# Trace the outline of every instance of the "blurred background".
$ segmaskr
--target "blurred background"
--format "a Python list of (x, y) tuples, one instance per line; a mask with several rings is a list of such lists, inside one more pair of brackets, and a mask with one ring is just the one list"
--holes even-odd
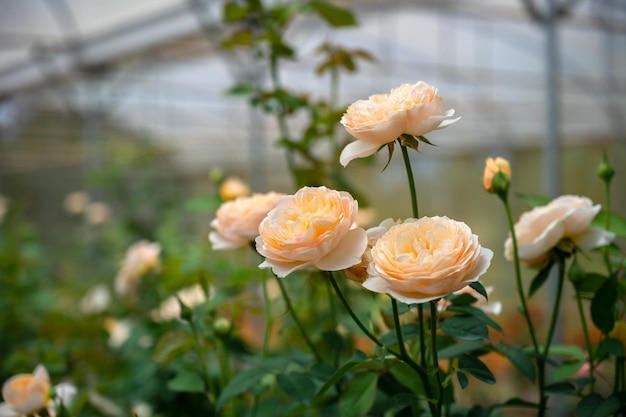
[[(513, 287), (511, 265), (502, 259), (507, 221), (496, 198), (483, 192), (480, 180), (486, 156), (505, 156), (512, 162), (514, 192), (535, 195), (581, 194), (604, 204), (604, 188), (595, 173), (604, 153), (616, 170), (611, 210), (626, 216), (626, 3), (621, 0), (346, 0), (333, 3), (353, 11), (355, 24), (332, 24), (315, 13), (299, 13), (283, 26), (282, 37), (293, 52), (275, 68), (259, 57), (259, 49), (237, 38), (239, 28), (251, 23), (228, 15), (227, 2), (216, 0), (145, 0), (134, 2), (115, 0), (0, 0), (0, 196), (0, 215), (5, 241), (4, 265), (37, 265), (37, 273), (2, 301), (24, 317), (0, 322), (1, 376), (43, 354), (41, 347), (21, 348), (27, 357), (16, 355), (17, 346), (44, 334), (62, 332), (52, 326), (54, 318), (39, 318), (16, 300), (44, 281), (50, 291), (32, 302), (44, 313), (50, 305), (71, 310), (94, 283), (112, 281), (127, 245), (139, 239), (166, 241), (183, 253), (191, 241), (200, 264), (211, 256), (206, 238), (218, 201), (219, 186), (225, 177), (238, 176), (254, 191), (294, 192), (303, 181), (295, 181), (280, 140), (285, 138), (280, 122), (246, 93), (278, 86), (311, 102), (327, 100), (340, 110), (355, 100), (421, 80), (433, 85), (462, 119), (449, 128), (427, 135), (436, 147), (421, 145), (420, 153), (411, 153), (422, 215), (446, 215), (469, 224), (485, 246), (495, 250), (494, 267), (484, 276), (485, 285), (495, 285), (494, 298), (506, 300)], [(382, 174), (387, 159), (384, 153), (341, 169), (329, 144), (312, 145), (314, 155), (337, 171), (370, 213), (366, 227), (388, 217), (409, 218), (410, 206), (404, 167), (397, 154)], [(357, 53), (358, 63), (339, 72), (318, 70), (324, 58), (322, 45), (337, 45)], [(292, 133), (306, 129), (313, 116), (296, 105), (287, 120)], [(351, 140), (342, 129), (332, 133), (340, 145)], [(516, 199), (513, 206), (516, 217), (529, 206)], [(306, 3), (265, 1), (268, 5)], [(60, 370), (66, 361), (55, 358)]]

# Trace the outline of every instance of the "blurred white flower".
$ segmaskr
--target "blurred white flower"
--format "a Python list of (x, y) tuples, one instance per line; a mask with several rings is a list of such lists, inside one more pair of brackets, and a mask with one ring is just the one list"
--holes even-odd
[(86, 208), (89, 203), (89, 196), (86, 192), (82, 191), (74, 191), (67, 194), (63, 201), (63, 205), (66, 211), (71, 214), (80, 214), (84, 212)]
[(204, 290), (198, 283), (196, 285), (184, 288), (178, 291), (176, 294), (169, 297), (159, 306), (159, 308), (151, 311), (151, 316), (155, 322), (160, 322), (167, 321), (181, 318), (181, 308), (179, 302), (179, 300), (188, 307), (191, 308), (202, 303), (206, 300), (206, 295)]
[(80, 311), (84, 314), (98, 314), (103, 312), (110, 306), (112, 297), (109, 288), (104, 284), (99, 284), (88, 290), (88, 291), (80, 301), (79, 304)]
[(132, 323), (128, 320), (119, 320), (112, 318), (107, 318), (104, 322), (104, 326), (105, 330), (109, 333), (109, 337), (108, 342), (109, 346), (113, 348), (117, 348), (121, 347), (130, 336), (132, 331)]
[(132, 415), (136, 417), (151, 417), (153, 414), (153, 410), (151, 405), (144, 402), (143, 402), (135, 404), (132, 408)]
[(85, 217), (88, 224), (95, 225), (100, 225), (106, 222), (110, 219), (111, 215), (111, 209), (109, 205), (103, 202), (94, 202), (88, 204), (85, 209)]
[(157, 271), (160, 267), (160, 261), (159, 257), (161, 248), (159, 244), (142, 240), (132, 245), (127, 251), (121, 267), (115, 279), (114, 288), (116, 294), (123, 297), (134, 298), (139, 283), (142, 276), (151, 271)]

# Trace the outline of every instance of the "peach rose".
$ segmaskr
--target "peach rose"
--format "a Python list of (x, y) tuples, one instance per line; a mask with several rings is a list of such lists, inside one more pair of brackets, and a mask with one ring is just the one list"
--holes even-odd
[(358, 204), (349, 193), (333, 190), (323, 187), (303, 187), (294, 194), (282, 198), (261, 223), (259, 227), (259, 235), (256, 239), (256, 250), (267, 259), (258, 267), (263, 268), (271, 268), (278, 277), (284, 277), (297, 270), (312, 268), (329, 271), (343, 270), (362, 261), (361, 257), (367, 245), (367, 237), (363, 228), (353, 227), (358, 208)]
[[(536, 207), (522, 215), (514, 227), (518, 245), (518, 253), (520, 261), (529, 266), (540, 266), (548, 260), (550, 251), (564, 239), (572, 240), (576, 247), (584, 251), (610, 243), (614, 237), (612, 233), (602, 230), (589, 228), (590, 223), (601, 209), (601, 205), (593, 205), (589, 198), (570, 195), (565, 195), (555, 199), (545, 206)], [(505, 257), (509, 260), (514, 260), (512, 240), (510, 236), (505, 243)]]
[(121, 296), (133, 296), (141, 277), (151, 271), (157, 271), (160, 267), (160, 261), (159, 257), (161, 249), (159, 244), (142, 240), (137, 242), (130, 247), (127, 251), (121, 267), (115, 279), (114, 287), (117, 294)]
[(267, 214), (285, 194), (273, 192), (263, 194), (255, 194), (249, 197), (240, 197), (234, 200), (222, 204), (216, 213), (217, 217), (211, 222), (211, 226), (216, 230), (209, 234), (209, 239), (212, 244), (213, 249), (219, 250), (224, 249), (232, 249), (240, 247), (254, 240), (259, 234), (258, 227)]
[(233, 200), (239, 197), (249, 196), (251, 192), (250, 187), (244, 182), (240, 179), (236, 177), (229, 177), (221, 184), (219, 192), (221, 197), (223, 201)]
[(489, 157), (486, 160), (483, 178), (483, 186), (486, 191), (491, 192), (493, 191), (493, 185), (492, 187), (493, 177), (499, 172), (506, 174), (510, 178), (512, 174), (510, 166), (509, 161), (501, 157), (493, 158)]
[(456, 291), (477, 280), (488, 269), (493, 254), (491, 250), (481, 247), (476, 236), (466, 224), (443, 217), (423, 217), (419, 219), (408, 219), (401, 223), (393, 226), (381, 237), (377, 241), (371, 251), (371, 261), (368, 267), (368, 277), (362, 285), (373, 292), (388, 294), (398, 300), (408, 304), (421, 303), (438, 299)]
[(49, 401), (50, 381), (48, 373), (44, 366), (38, 365), (32, 374), (17, 374), (8, 379), (2, 386), (2, 395), (6, 403), (0, 406), (0, 412), (4, 408), (15, 413), (22, 414), (32, 414), (37, 412), (46, 407)]
[(341, 121), (347, 132), (358, 140), (347, 145), (343, 150), (340, 156), (340, 162), (344, 167), (353, 159), (370, 156), (377, 152), (380, 147), (395, 140), (404, 133), (419, 137), (433, 130), (442, 128), (457, 121), (460, 118), (450, 119), (454, 114), (454, 109), (444, 111), (443, 99), (437, 95), (437, 89), (421, 81), (415, 84), (404, 84), (394, 89), (388, 94), (379, 94), (370, 96), (367, 100), (358, 100), (349, 106)]

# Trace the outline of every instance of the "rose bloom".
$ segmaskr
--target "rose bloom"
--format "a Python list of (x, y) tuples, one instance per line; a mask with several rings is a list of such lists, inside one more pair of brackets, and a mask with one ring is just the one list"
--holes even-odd
[(250, 187), (244, 182), (240, 179), (236, 177), (229, 177), (221, 184), (219, 192), (221, 197), (223, 201), (233, 200), (239, 197), (249, 196), (251, 192)]
[(61, 402), (66, 406), (69, 404), (76, 393), (76, 388), (72, 385), (68, 383), (63, 383), (58, 385), (54, 388), (56, 395), (56, 403), (50, 399), (50, 380), (49, 375), (46, 369), (43, 365), (38, 365), (35, 369), (32, 374), (18, 374), (11, 377), (2, 385), (2, 396), (6, 402), (0, 404), (0, 416), (5, 417), (13, 417), (34, 414), (46, 408), (49, 415), (54, 417), (55, 413), (54, 406)]
[(495, 175), (499, 172), (506, 174), (509, 178), (512, 175), (510, 166), (509, 161), (501, 157), (493, 158), (489, 157), (486, 160), (483, 178), (483, 186), (486, 191), (491, 192), (493, 191), (492, 182)]
[(192, 308), (206, 301), (206, 294), (201, 285), (197, 284), (189, 287), (186, 287), (176, 292), (176, 294), (169, 297), (164, 300), (157, 309), (151, 311), (151, 317), (156, 322), (163, 322), (181, 318), (181, 302), (187, 307)]
[[(566, 195), (557, 198), (545, 206), (536, 207), (522, 215), (514, 227), (518, 245), (518, 253), (520, 261), (529, 266), (541, 266), (548, 261), (550, 251), (558, 245), (561, 240), (566, 239), (572, 240), (576, 247), (584, 251), (610, 243), (615, 236), (611, 233), (603, 230), (588, 228), (592, 221), (601, 208), (600, 204), (594, 206), (589, 198), (570, 195)], [(505, 257), (509, 260), (514, 260), (512, 238), (509, 236), (505, 243)]]
[(433, 130), (443, 128), (455, 122), (460, 118), (450, 119), (454, 114), (454, 109), (444, 111), (444, 103), (442, 97), (437, 95), (437, 89), (421, 81), (415, 84), (404, 84), (394, 89), (388, 94), (379, 94), (370, 96), (367, 100), (358, 100), (350, 105), (340, 121), (349, 134), (358, 140), (347, 145), (343, 150), (340, 156), (340, 162), (344, 167), (353, 159), (370, 156), (377, 152), (380, 147), (393, 141), (403, 134), (422, 136)]
[(371, 261), (368, 266), (368, 277), (362, 284), (365, 288), (378, 293), (385, 293), (400, 301), (408, 304), (421, 303), (441, 298), (460, 289), (477, 280), (489, 267), (493, 254), (491, 250), (481, 247), (476, 236), (466, 224), (443, 217), (423, 217), (419, 219), (407, 219), (402, 223), (391, 226), (387, 232), (377, 240), (371, 251)]
[(350, 267), (344, 270), (343, 271), (347, 278), (358, 283), (363, 283), (368, 277), (367, 269), (372, 259), (371, 254), (371, 250), (379, 239), (381, 237), (386, 233), (391, 226), (400, 223), (400, 221), (395, 221), (390, 218), (385, 220), (378, 226), (370, 228), (366, 230), (367, 238), (368, 239), (366, 249), (362, 255), (361, 262)]
[(211, 226), (216, 230), (209, 234), (209, 239), (212, 244), (213, 249), (219, 250), (224, 249), (234, 249), (253, 241), (259, 234), (258, 227), (267, 214), (285, 194), (273, 192), (264, 194), (255, 194), (249, 197), (240, 197), (234, 200), (223, 203), (217, 211), (216, 218), (211, 222)]
[(271, 210), (259, 226), (259, 235), (256, 239), (256, 250), (267, 259), (258, 267), (263, 268), (271, 268), (278, 277), (284, 277), (294, 271), (311, 268), (328, 271), (342, 270), (359, 263), (367, 244), (366, 232), (361, 227), (353, 227), (358, 209), (358, 202), (347, 192), (333, 190), (323, 187), (303, 187), (293, 195), (286, 196), (279, 200), (275, 208)]
[(157, 271), (160, 267), (160, 259), (159, 259), (161, 248), (159, 244), (143, 240), (137, 242), (130, 247), (127, 251), (121, 267), (115, 279), (114, 288), (117, 294), (124, 297), (133, 296), (142, 276), (151, 271)]

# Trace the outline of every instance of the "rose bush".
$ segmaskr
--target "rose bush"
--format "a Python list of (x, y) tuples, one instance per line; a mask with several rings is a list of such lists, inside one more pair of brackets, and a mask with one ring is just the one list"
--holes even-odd
[(367, 100), (358, 100), (350, 105), (341, 119), (341, 124), (346, 128), (347, 132), (358, 140), (347, 145), (342, 151), (340, 157), (340, 163), (345, 166), (354, 159), (373, 155), (380, 147), (397, 139), (400, 135), (405, 134), (416, 136), (422, 136), (433, 130), (444, 128), (460, 118), (450, 119), (454, 114), (454, 109), (444, 111), (444, 105), (443, 98), (437, 95), (437, 89), (421, 81), (414, 84), (404, 84), (394, 89), (388, 94), (378, 94), (370, 96)]
[(282, 198), (259, 225), (259, 235), (256, 239), (256, 250), (267, 259), (259, 267), (264, 268), (271, 268), (277, 276), (284, 277), (294, 271), (309, 268), (330, 271), (342, 270), (359, 263), (367, 245), (366, 231), (359, 227), (353, 227), (358, 208), (358, 202), (347, 192), (333, 190), (323, 187), (303, 187), (294, 194)]
[(127, 251), (121, 267), (115, 279), (114, 286), (115, 292), (122, 297), (133, 297), (142, 276), (151, 271), (159, 270), (160, 266), (160, 254), (161, 248), (159, 244), (143, 240), (137, 242), (129, 247)]
[[(564, 239), (570, 239), (578, 249), (586, 251), (596, 247), (610, 243), (614, 236), (612, 233), (603, 230), (590, 228), (590, 224), (602, 207), (598, 205), (594, 205), (589, 198), (570, 195), (565, 195), (555, 199), (545, 206), (536, 207), (522, 215), (514, 227), (517, 239), (519, 260), (529, 266), (541, 266), (548, 261), (550, 251), (554, 248)], [(514, 260), (512, 239), (510, 236), (505, 243), (505, 257), (509, 260)]]
[(391, 226), (386, 233), (379, 238), (371, 249), (371, 260), (367, 269), (368, 277), (361, 285), (374, 292), (385, 293), (406, 304), (421, 303), (440, 298), (459, 290), (478, 279), (488, 268), (493, 255), (491, 250), (481, 247), (476, 236), (466, 224), (443, 217), (423, 217), (419, 219), (407, 219), (402, 223)]
[(211, 226), (216, 230), (209, 234), (209, 239), (212, 245), (213, 249), (233, 249), (254, 241), (259, 233), (258, 229), (261, 222), (267, 214), (285, 194), (273, 192), (262, 194), (254, 194), (249, 197), (240, 197), (222, 204), (216, 214), (216, 218), (211, 222)]

